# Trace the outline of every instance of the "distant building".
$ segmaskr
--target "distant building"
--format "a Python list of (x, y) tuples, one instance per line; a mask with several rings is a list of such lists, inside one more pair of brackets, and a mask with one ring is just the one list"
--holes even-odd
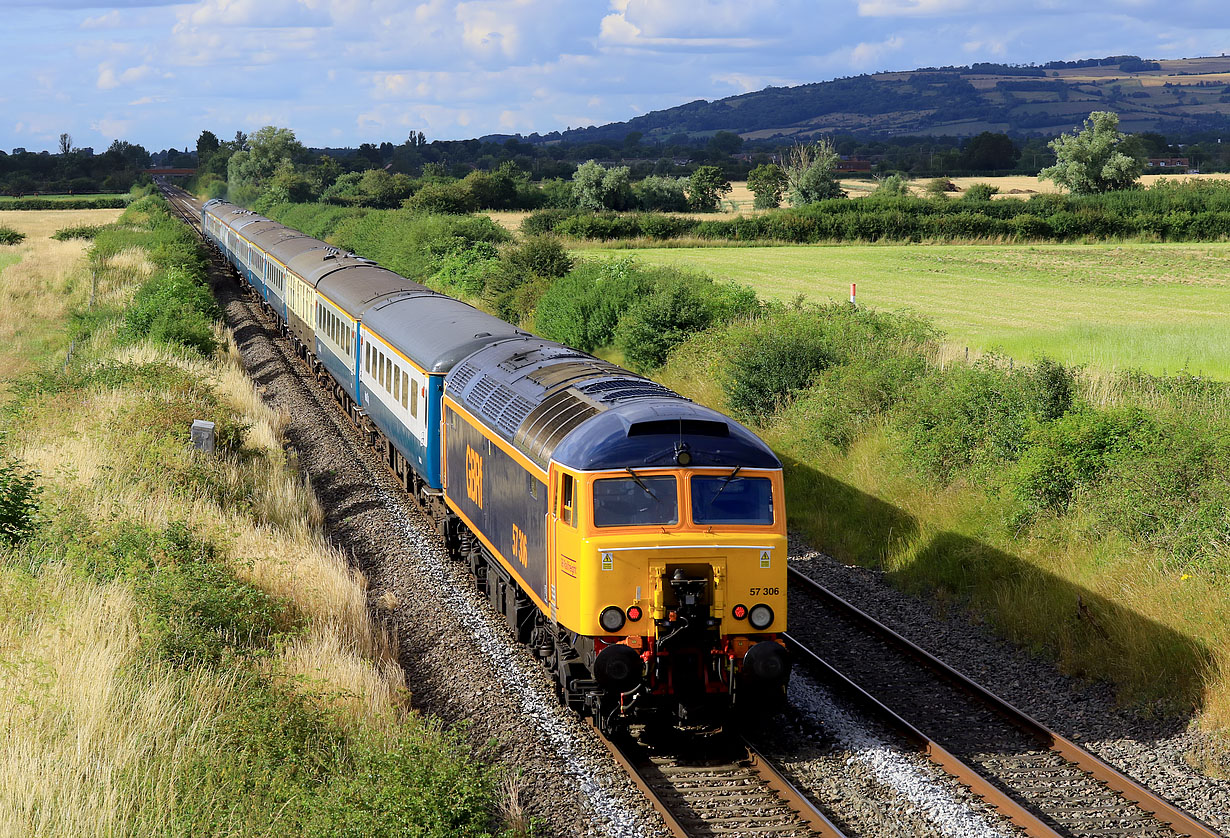
[(1190, 160), (1186, 157), (1160, 157), (1158, 158), (1148, 158), (1147, 167), (1153, 170), (1164, 170), (1169, 171), (1173, 170), (1186, 172), (1190, 167)]
[(862, 159), (855, 159), (842, 157), (837, 163), (835, 169), (841, 172), (863, 172), (870, 173), (872, 164), (870, 160)]

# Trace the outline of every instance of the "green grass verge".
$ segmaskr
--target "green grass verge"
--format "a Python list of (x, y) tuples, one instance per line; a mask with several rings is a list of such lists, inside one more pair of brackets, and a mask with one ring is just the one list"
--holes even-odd
[[(1142, 369), (1155, 375), (1180, 371), (1230, 380), (1230, 310), (1225, 270), (1230, 244), (1122, 244), (1116, 245), (974, 246), (791, 246), (771, 248), (637, 249), (635, 256), (648, 263), (692, 268), (752, 286), (763, 299), (790, 300), (800, 295), (818, 301), (848, 299), (850, 282), (857, 283), (859, 304), (883, 310), (909, 309), (931, 318), (953, 343), (979, 351), (996, 350), (1023, 361), (1047, 356), (1072, 364), (1084, 364), (1103, 369)], [(601, 258), (591, 249), (576, 254)]]

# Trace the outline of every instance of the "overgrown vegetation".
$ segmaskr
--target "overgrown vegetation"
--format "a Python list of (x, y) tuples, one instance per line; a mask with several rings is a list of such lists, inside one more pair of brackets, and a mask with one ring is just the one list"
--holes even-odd
[[(287, 419), (264, 404), (246, 378), (205, 286), (202, 252), (158, 198), (135, 201), (119, 224), (99, 230), (90, 256), (101, 287), (97, 308), (79, 313), (79, 352), (11, 382), (0, 421), (0, 556), (0, 585), (8, 674), (0, 690), (0, 718), (11, 733), (0, 747), (0, 765), (13, 781), (0, 803), (0, 830), (17, 834), (490, 835), (497, 829), (497, 775), (485, 753), (476, 754), (461, 731), (446, 731), (409, 710), (391, 638), (369, 613), (362, 582), (322, 537), (320, 508), (283, 450), (280, 431)], [(204, 417), (217, 422), (218, 452), (204, 456), (186, 443), (191, 420)], [(162, 317), (169, 301), (179, 319)]]
[(20, 243), (25, 239), (25, 235), (8, 227), (0, 226), (0, 245), (15, 245)]

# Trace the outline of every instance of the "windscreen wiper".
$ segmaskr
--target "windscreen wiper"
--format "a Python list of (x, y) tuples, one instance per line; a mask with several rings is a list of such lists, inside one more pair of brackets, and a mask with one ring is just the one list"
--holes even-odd
[(632, 467), (626, 467), (626, 471), (630, 474), (638, 486), (656, 502), (660, 502), (658, 498), (649, 488), (635, 471)]
[(705, 508), (710, 508), (717, 498), (727, 487), (738, 474), (741, 470), (743, 466), (737, 466), (725, 479), (717, 491), (707, 504)]

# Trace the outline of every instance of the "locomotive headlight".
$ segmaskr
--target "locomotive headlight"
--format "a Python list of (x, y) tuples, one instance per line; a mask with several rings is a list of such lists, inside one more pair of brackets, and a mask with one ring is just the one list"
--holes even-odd
[(608, 632), (617, 632), (624, 624), (625, 618), (622, 610), (615, 606), (609, 606), (601, 612), (599, 620), (601, 627)]
[(766, 604), (756, 604), (750, 609), (749, 616), (749, 621), (752, 627), (759, 630), (764, 630), (774, 622), (774, 611)]

